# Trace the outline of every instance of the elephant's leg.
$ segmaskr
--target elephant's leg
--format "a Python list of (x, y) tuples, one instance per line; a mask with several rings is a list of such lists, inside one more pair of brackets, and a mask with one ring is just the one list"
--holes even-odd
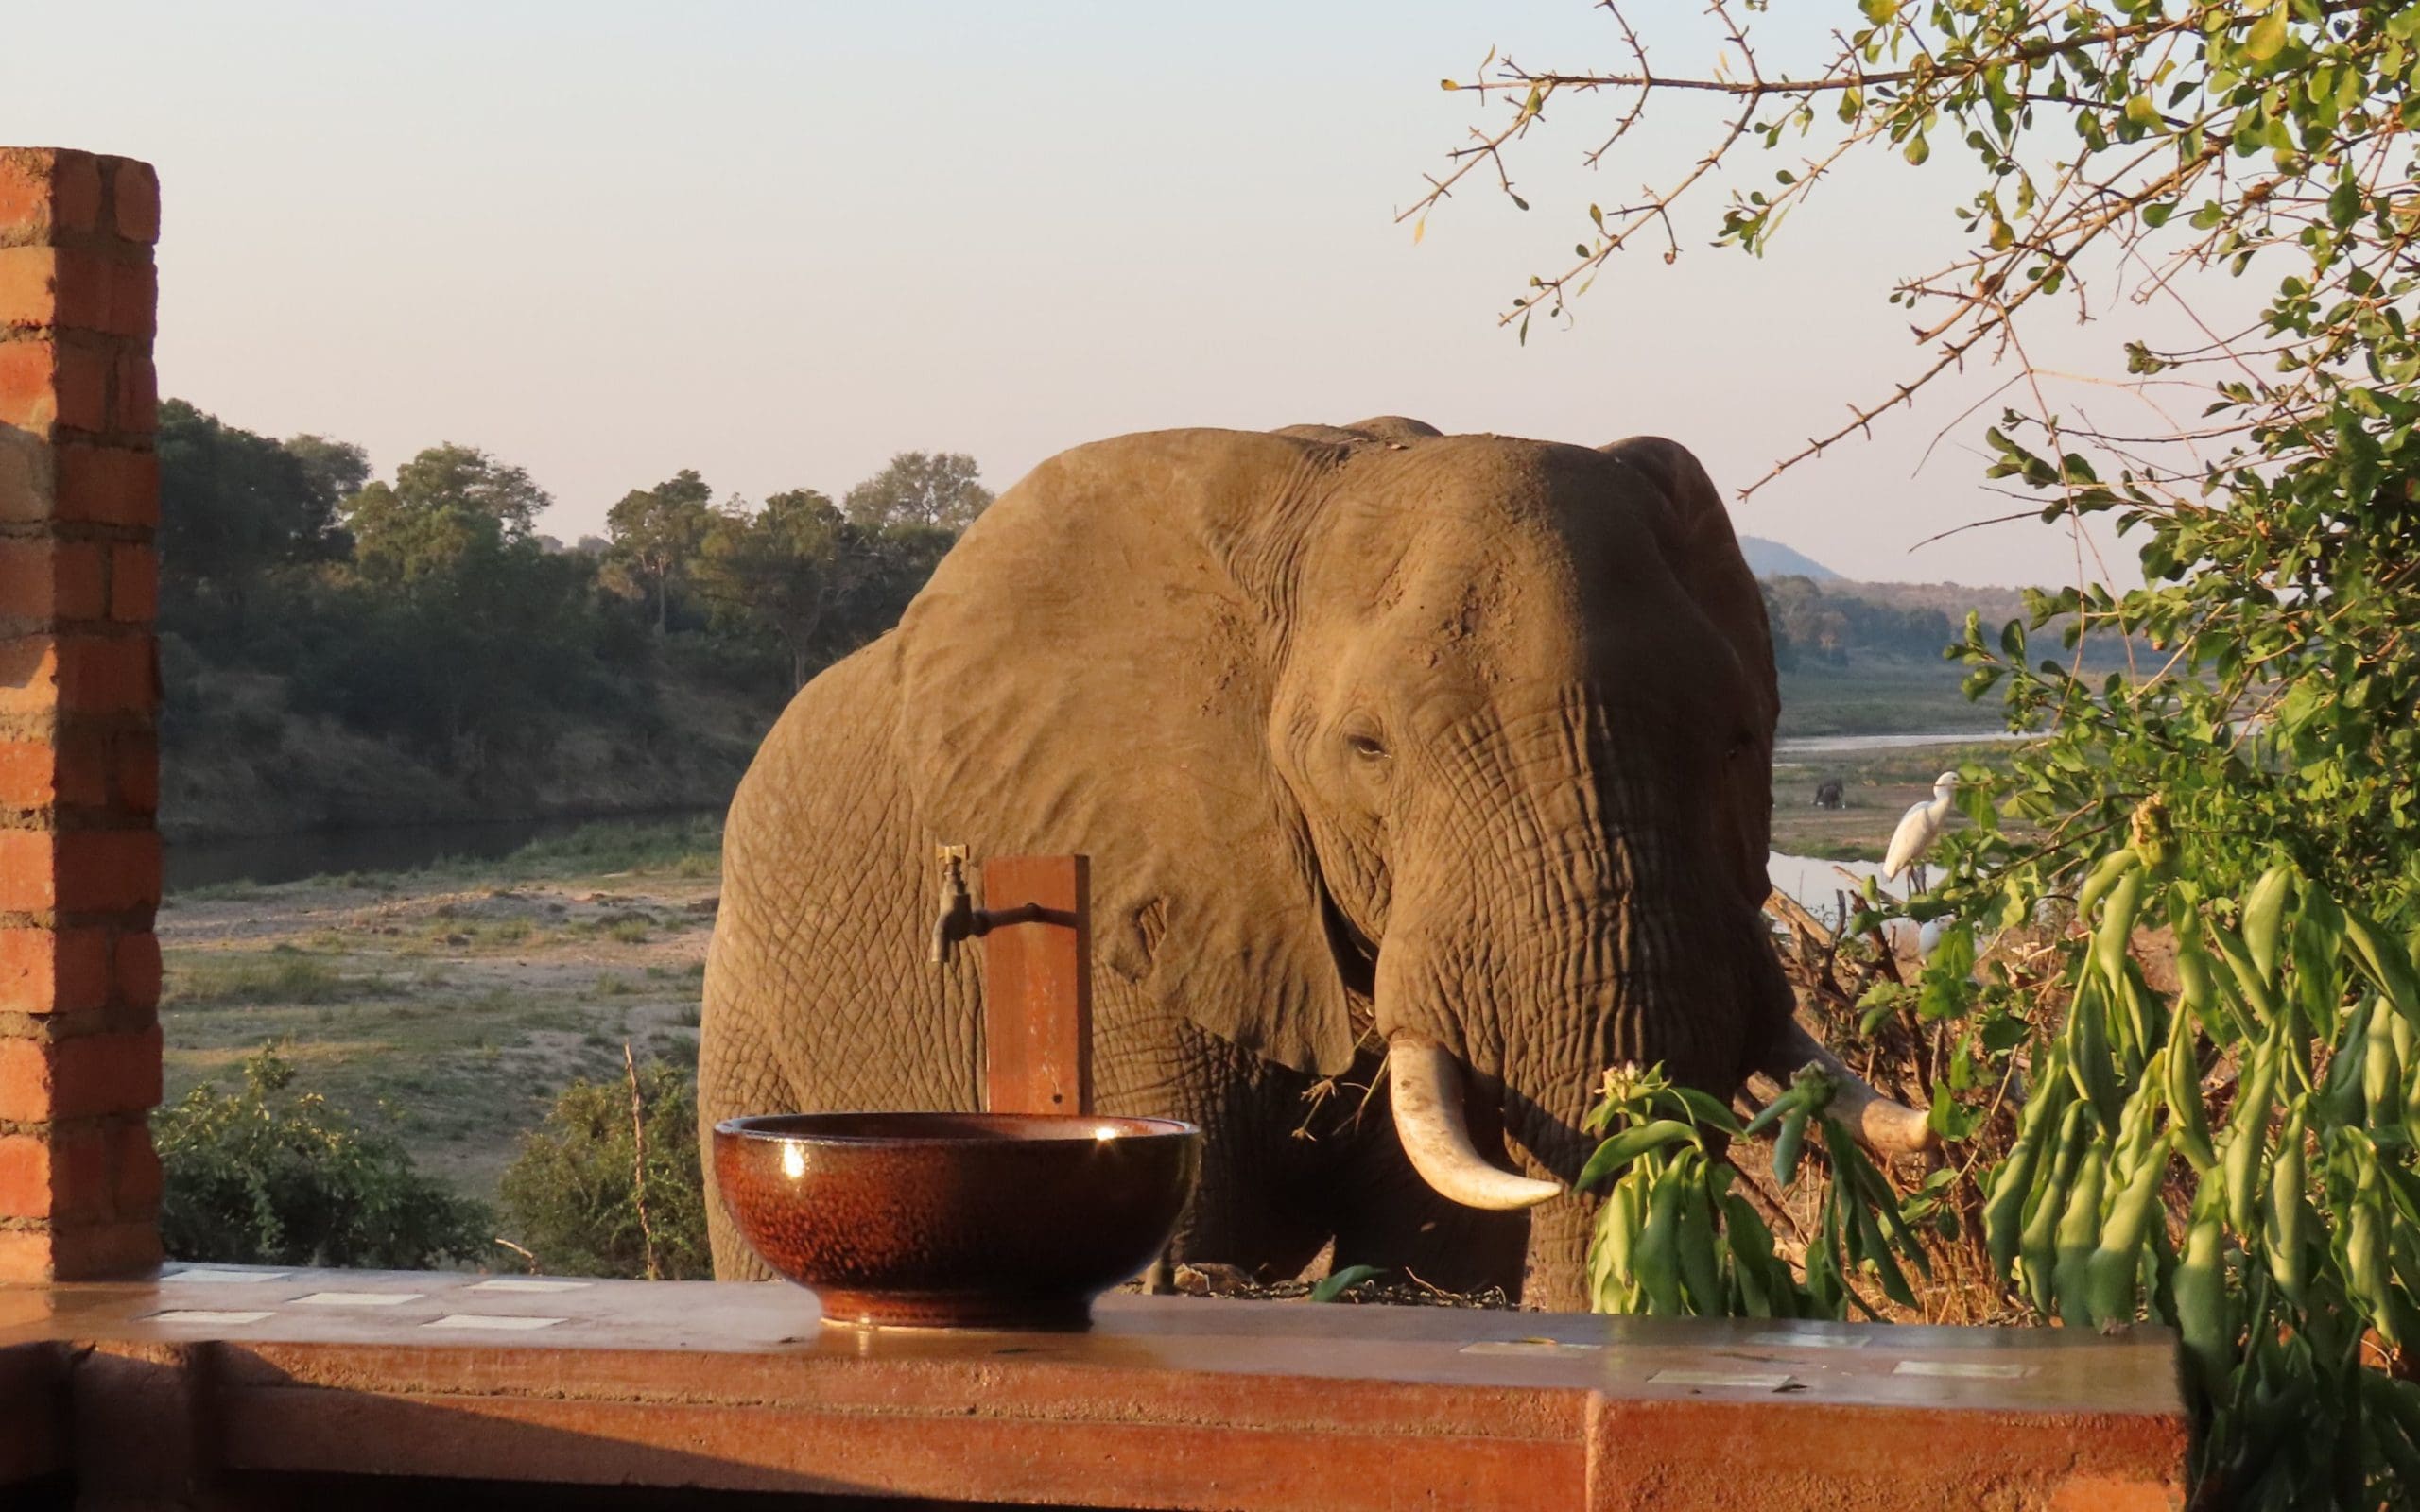
[[(1338, 1224), (1335, 1269), (1364, 1263), (1384, 1270), (1407, 1270), (1427, 1285), (1463, 1294), (1496, 1286), (1515, 1299), (1523, 1297), (1523, 1253), (1528, 1226), (1528, 1213), (1482, 1211), (1457, 1204), (1437, 1194), (1411, 1167), (1394, 1133), (1384, 1089), (1363, 1108), (1357, 1090), (1340, 1113), (1355, 1117), (1352, 1126), (1337, 1136), (1350, 1141), (1352, 1156), (1339, 1164), (1334, 1181)], [(1377, 1068), (1374, 1057), (1348, 1079), (1361, 1082)]]
[(1317, 1202), (1316, 1152), (1296, 1137), (1310, 1079), (1261, 1059), (1159, 1007), (1123, 978), (1105, 969), (1095, 976), (1095, 1107), (1105, 1115), (1173, 1117), (1200, 1125), (1205, 1135), (1200, 1182), (1169, 1248), (1174, 1261), (1225, 1263), (1276, 1279), (1296, 1274), (1315, 1257), (1331, 1233)]
[[(1589, 1310), (1586, 1257), (1599, 1202), (1575, 1192), (1569, 1192), (1530, 1211), (1524, 1268), (1523, 1306), (1534, 1311), (1579, 1312)], [(1543, 1177), (1552, 1175), (1521, 1151), (1516, 1160), (1527, 1175)]]

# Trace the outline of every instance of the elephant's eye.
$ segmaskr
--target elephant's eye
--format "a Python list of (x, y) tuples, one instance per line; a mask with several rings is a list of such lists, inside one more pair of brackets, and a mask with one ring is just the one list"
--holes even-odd
[(1383, 761), (1389, 758), (1390, 753), (1384, 743), (1375, 732), (1363, 729), (1347, 730), (1344, 737), (1347, 745), (1357, 757), (1368, 761)]

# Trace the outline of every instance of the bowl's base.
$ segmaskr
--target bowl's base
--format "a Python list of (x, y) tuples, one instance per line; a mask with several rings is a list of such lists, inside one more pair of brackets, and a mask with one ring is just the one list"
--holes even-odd
[(818, 1289), (817, 1295), (825, 1326), (1010, 1331), (1081, 1331), (1091, 1327), (1091, 1297), (1006, 1297), (983, 1295), (865, 1292)]

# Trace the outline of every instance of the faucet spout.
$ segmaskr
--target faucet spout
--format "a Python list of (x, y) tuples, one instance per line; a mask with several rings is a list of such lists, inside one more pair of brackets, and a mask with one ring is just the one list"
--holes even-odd
[(943, 892), (932, 932), (929, 960), (933, 965), (945, 965), (954, 960), (957, 941), (984, 933), (974, 906), (964, 878), (965, 847), (945, 845), (938, 848), (938, 858), (943, 867)]

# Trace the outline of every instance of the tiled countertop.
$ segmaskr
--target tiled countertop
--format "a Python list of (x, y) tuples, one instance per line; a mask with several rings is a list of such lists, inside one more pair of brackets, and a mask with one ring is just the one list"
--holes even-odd
[(2148, 1507), (2177, 1504), (2187, 1431), (2168, 1334), (1611, 1319), (1576, 1315), (1111, 1296), (1088, 1333), (934, 1332), (821, 1328), (811, 1294), (790, 1287), (186, 1265), (150, 1281), (0, 1291), (0, 1347), (75, 1345), (203, 1375), (221, 1464), (234, 1469), (647, 1484), (1127, 1505), (1345, 1509), (1414, 1505), (1590, 1507), (1966, 1505)]

